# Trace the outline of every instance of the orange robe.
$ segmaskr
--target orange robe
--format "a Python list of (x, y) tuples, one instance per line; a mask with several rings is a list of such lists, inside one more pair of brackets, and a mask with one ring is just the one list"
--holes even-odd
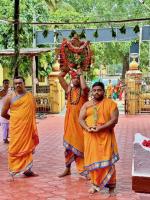
[(13, 97), (11, 101), (10, 112), (10, 141), (9, 145), (8, 162), (10, 174), (14, 175), (18, 174), (23, 173), (32, 167), (33, 158), (32, 157), (33, 152), (36, 146), (39, 142), (37, 131), (35, 116), (35, 106), (34, 99), (31, 93), (27, 92), (25, 94), (21, 96), (17, 96)]
[[(101, 190), (104, 186), (115, 187), (116, 182), (116, 179), (114, 163), (119, 160), (119, 158), (117, 146), (114, 131), (113, 129), (106, 129), (97, 133), (91, 133), (84, 131), (85, 132), (84, 137), (84, 155), (85, 167), (90, 173), (92, 184), (98, 186)], [(103, 124), (107, 123), (110, 119), (111, 114), (116, 108), (117, 104), (110, 99), (104, 98), (100, 103), (95, 106), (91, 106), (87, 108), (86, 113), (86, 123), (89, 127), (95, 125), (95, 123), (98, 124)], [(95, 110), (96, 108), (97, 115), (97, 119), (95, 120)]]
[[(88, 92), (86, 96), (81, 96), (79, 101), (78, 104), (74, 105), (71, 104), (70, 99), (70, 92), (68, 95), (67, 106), (67, 108), (65, 117), (64, 132), (64, 146), (66, 150), (65, 151), (65, 163), (67, 168), (74, 160), (76, 163), (77, 171), (82, 175), (86, 175), (86, 172), (84, 166), (84, 161), (83, 157), (84, 151), (84, 139), (83, 130), (79, 123), (79, 119), (78, 121), (80, 110), (82, 106), (88, 99)], [(72, 96), (73, 100), (77, 99), (78, 93), (78, 89), (73, 89)]]

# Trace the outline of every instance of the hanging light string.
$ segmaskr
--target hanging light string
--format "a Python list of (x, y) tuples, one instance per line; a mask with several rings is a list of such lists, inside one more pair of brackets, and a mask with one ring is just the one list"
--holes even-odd
[(17, 24), (17, 23), (21, 24), (36, 25), (41, 26), (46, 25), (44, 26), (49, 25), (71, 25), (75, 24), (73, 25), (77, 24), (75, 25), (80, 24), (104, 24), (109, 23), (107, 24), (114, 23), (123, 23), (138, 22), (150, 21), (150, 18), (134, 18), (130, 19), (116, 20), (111, 20), (95, 21), (88, 21), (72, 22), (28, 22), (18, 21), (20, 22), (13, 20), (0, 19), (0, 23), (4, 23), (9, 24), (7, 23), (13, 24)]

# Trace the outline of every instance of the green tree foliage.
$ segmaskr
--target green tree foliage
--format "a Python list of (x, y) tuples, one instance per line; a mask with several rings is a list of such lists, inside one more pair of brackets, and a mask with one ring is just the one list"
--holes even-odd
[[(81, 16), (88, 17), (90, 21), (95, 20), (99, 21), (106, 20), (117, 20), (135, 18), (140, 18), (149, 17), (150, 12), (146, 7), (137, 0), (129, 1), (131, 0), (127, 0), (121, 1), (123, 0), (105, 1), (101, 0), (97, 1), (93, 0), (86, 0), (86, 4), (84, 0), (66, 0), (64, 1), (68, 3), (71, 5), (75, 8), (75, 10), (82, 14), (81, 15)], [(99, 68), (101, 62), (104, 65), (111, 65), (111, 66), (118, 63), (122, 63), (123, 68), (122, 71), (122, 78), (124, 78), (126, 70), (128, 70), (129, 48), (131, 43), (112, 43), (114, 42), (107, 44), (99, 43), (101, 44), (95, 44), (94, 47), (95, 61), (93, 69), (96, 68), (94, 67)], [(148, 48), (146, 48), (146, 44), (142, 44), (141, 47), (141, 52), (140, 57), (141, 55), (140, 69), (144, 71), (147, 70), (147, 66), (145, 55), (149, 54), (148, 53)], [(119, 27), (123, 34), (124, 33), (126, 32), (124, 24), (98, 24), (96, 27), (100, 28), (101, 27)], [(139, 28), (137, 25), (141, 26), (148, 23), (149, 22), (144, 22), (140, 23), (129, 23), (125, 25), (128, 26), (135, 26), (135, 31), (139, 32)], [(145, 0), (144, 3), (148, 5), (150, 5), (150, 0)], [(95, 27), (94, 25), (91, 25), (91, 27)]]
[(55, 62), (55, 57), (54, 52), (50, 52), (46, 54), (44, 53), (39, 56), (39, 60), (38, 64), (39, 68), (39, 74), (42, 76), (46, 76), (47, 78), (49, 74), (52, 70), (52, 67)]
[(150, 46), (149, 43), (145, 42), (143, 42), (141, 43), (140, 56), (140, 63), (139, 67), (146, 75), (147, 73), (150, 69), (149, 70), (150, 65), (149, 67), (150, 62), (149, 58), (150, 60), (149, 54), (150, 48), (149, 50)]
[[(49, 11), (45, 2), (46, 1), (30, 0), (22, 0), (20, 4), (20, 20), (26, 22), (31, 22), (36, 20), (41, 21), (45, 21), (48, 19), (49, 15)], [(0, 37), (0, 48), (3, 49), (14, 48), (14, 42), (13, 33), (14, 29), (12, 24), (3, 22), (4, 23), (0, 23), (0, 28), (1, 32)], [(20, 44), (20, 48), (31, 48), (33, 44), (32, 45), (33, 37), (33, 26), (29, 25), (21, 24), (19, 28)], [(2, 0), (0, 6), (0, 19), (4, 19), (13, 20), (14, 10), (13, 11), (13, 6), (14, 2), (11, 0)], [(24, 76), (26, 76), (31, 73), (31, 61), (29, 57), (20, 57), (19, 62), (19, 73), (23, 75)], [(10, 68), (10, 75), (14, 74), (13, 73), (12, 58), (4, 57), (0, 59), (0, 63), (1, 61), (2, 66), (6, 67), (6, 66)]]
[[(57, 22), (86, 21), (118, 20), (122, 19), (137, 18), (149, 17), (149, 10), (142, 4), (137, 0), (123, 0), (106, 1), (100, 0), (99, 1), (93, 0), (54, 0), (21, 0), (20, 7), (20, 20), (27, 22), (36, 21), (40, 22), (57, 21)], [(129, 49), (130, 43), (123, 43), (100, 43), (92, 45), (93, 50), (95, 54), (95, 63), (93, 64), (93, 68), (99, 68), (100, 64), (107, 65), (112, 66), (116, 65), (121, 62), (124, 67), (123, 74), (124, 74), (128, 66)], [(95, 24), (85, 25), (86, 24), (78, 25), (67, 25), (62, 25), (34, 26), (36, 30), (44, 30), (55, 29), (57, 33), (57, 29), (70, 29), (74, 30), (78, 28), (82, 29), (87, 28), (114, 27), (113, 28), (117, 27), (121, 28), (124, 24), (101, 24), (93, 25)], [(13, 48), (13, 26), (10, 24), (0, 23), (0, 28), (1, 32), (0, 37), (0, 48)], [(20, 48), (32, 47), (33, 35), (33, 26), (26, 24), (20, 25)], [(0, 9), (0, 19), (4, 19), (13, 20), (13, 5), (14, 1), (10, 0), (1, 0)], [(141, 49), (140, 53), (141, 57), (140, 62), (140, 67), (146, 70), (146, 66), (148, 66), (147, 55), (146, 60), (144, 56), (148, 54), (148, 45), (145, 43), (141, 45)], [(25, 74), (30, 71), (30, 60), (28, 63), (26, 58), (21, 58), (20, 63), (21, 73)], [(0, 59), (2, 64), (6, 64), (12, 68), (11, 64), (7, 63), (12, 59)], [(133, 26), (147, 24), (148, 22), (142, 23), (129, 23), (124, 26)], [(145, 4), (150, 5), (150, 0), (145, 0)], [(136, 31), (139, 29), (136, 27)]]
[(114, 75), (114, 66), (117, 73), (117, 68), (118, 64), (122, 63), (122, 66), (126, 64), (124, 64), (124, 59), (129, 57), (129, 50), (131, 43), (131, 42), (124, 43), (126, 42), (121, 43), (115, 42), (111, 42), (113, 43), (102, 43), (94, 44), (92, 45), (92, 49), (94, 53), (94, 59), (93, 68), (98, 68), (99, 70), (101, 66), (106, 66), (104, 67), (109, 68), (109, 71), (110, 75)]
[[(75, 0), (63, 0), (73, 6), (76, 10), (77, 11), (85, 15), (89, 16), (93, 16), (93, 18), (104, 20), (110, 20), (115, 19), (115, 20), (131, 18), (140, 17), (149, 17), (149, 10), (144, 6), (137, 0), (115, 0), (111, 1), (111, 0), (106, 1), (100, 0), (99, 1), (93, 0), (79, 0), (81, 1)], [(150, 5), (150, 0), (144, 0), (145, 4)]]

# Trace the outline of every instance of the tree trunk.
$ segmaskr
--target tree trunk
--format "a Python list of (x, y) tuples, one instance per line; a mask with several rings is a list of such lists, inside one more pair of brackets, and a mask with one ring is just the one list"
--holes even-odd
[(123, 63), (122, 76), (123, 81), (125, 78), (126, 71), (130, 70), (129, 69), (129, 54), (126, 54), (123, 58)]
[(19, 13), (20, 15), (19, 10), (19, 5), (20, 1), (19, 3), (20, 0), (15, 0), (14, 5), (14, 23), (15, 21), (14, 26), (14, 50), (15, 54), (14, 59), (14, 77), (17, 76), (18, 76), (19, 72), (18, 73), (19, 67)]

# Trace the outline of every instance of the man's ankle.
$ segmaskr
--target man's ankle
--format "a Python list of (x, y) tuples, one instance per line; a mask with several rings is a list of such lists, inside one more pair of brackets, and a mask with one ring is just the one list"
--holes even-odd
[(8, 139), (3, 139), (4, 143), (8, 143), (7, 144), (9, 143)]
[(68, 168), (66, 167), (65, 171), (57, 177), (63, 177), (71, 174), (71, 172), (70, 168)]
[(68, 171), (71, 171), (71, 168), (70, 167), (66, 167), (67, 172)]

